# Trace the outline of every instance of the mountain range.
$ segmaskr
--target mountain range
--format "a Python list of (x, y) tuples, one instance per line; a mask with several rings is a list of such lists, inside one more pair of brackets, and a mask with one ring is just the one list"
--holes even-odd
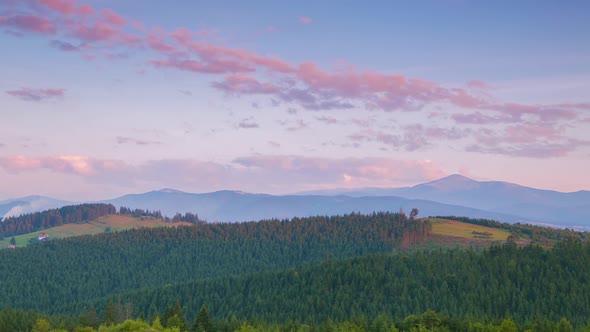
[[(411, 187), (393, 188), (368, 188), (351, 190), (341, 189), (303, 192), (290, 195), (273, 195), (248, 193), (237, 191), (220, 191), (208, 193), (189, 193), (171, 189), (165, 189), (138, 194), (131, 194), (108, 200), (102, 202), (120, 206), (153, 210), (159, 210), (165, 215), (172, 216), (176, 213), (192, 212), (209, 221), (239, 222), (264, 219), (302, 217), (316, 215), (330, 215), (354, 212), (369, 213), (376, 211), (409, 211), (413, 208), (419, 208), (419, 216), (450, 215), (492, 219), (507, 222), (519, 222), (545, 224), (563, 227), (582, 228), (590, 228), (590, 191), (582, 191), (567, 193), (532, 188), (504, 182), (492, 181), (476, 181), (460, 175), (452, 175), (445, 178)], [(32, 212), (73, 203), (40, 196), (30, 196), (24, 198), (4, 201), (0, 201), (0, 215), (13, 215), (17, 212)]]

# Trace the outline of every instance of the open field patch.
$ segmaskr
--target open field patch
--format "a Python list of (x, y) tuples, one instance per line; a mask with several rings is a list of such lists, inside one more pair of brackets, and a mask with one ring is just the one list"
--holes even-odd
[(491, 241), (506, 240), (509, 235), (510, 235), (508, 231), (501, 229), (477, 225), (446, 219), (431, 218), (429, 219), (432, 224), (432, 233), (436, 235), (457, 237), (476, 240), (493, 240)]
[[(131, 216), (123, 215), (108, 215), (86, 223), (74, 224), (67, 224), (47, 229), (25, 234), (14, 236), (16, 241), (16, 247), (22, 247), (28, 245), (30, 239), (39, 237), (40, 233), (45, 232), (50, 238), (62, 238), (85, 235), (90, 235), (102, 233), (109, 231), (114, 232), (128, 229), (143, 228), (182, 226), (187, 226), (192, 224), (185, 222), (177, 222), (175, 223), (165, 222), (161, 219), (157, 219), (149, 217), (136, 218)], [(7, 248), (10, 243), (11, 237), (5, 237), (0, 243), (0, 248)]]

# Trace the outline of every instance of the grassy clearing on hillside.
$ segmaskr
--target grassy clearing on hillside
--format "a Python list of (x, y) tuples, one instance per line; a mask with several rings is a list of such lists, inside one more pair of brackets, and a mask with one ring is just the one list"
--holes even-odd
[(432, 232), (434, 235), (449, 236), (475, 240), (489, 240), (493, 241), (504, 240), (510, 235), (508, 231), (502, 229), (470, 224), (452, 220), (433, 218), (429, 219), (432, 224)]
[[(16, 236), (15, 237), (17, 247), (22, 247), (28, 245), (30, 238), (36, 238), (42, 232), (46, 232), (50, 238), (63, 238), (84, 235), (88, 235), (104, 233), (109, 226), (111, 232), (122, 231), (122, 230), (146, 227), (150, 228), (157, 227), (166, 227), (192, 225), (185, 222), (171, 223), (167, 223), (160, 219), (156, 219), (147, 217), (141, 218), (136, 218), (125, 215), (108, 215), (93, 221), (81, 224), (68, 224), (44, 230)], [(0, 248), (7, 248), (10, 242), (11, 237), (7, 237), (0, 242)]]

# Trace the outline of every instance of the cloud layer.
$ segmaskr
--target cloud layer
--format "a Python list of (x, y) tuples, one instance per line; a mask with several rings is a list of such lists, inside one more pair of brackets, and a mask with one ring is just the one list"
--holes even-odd
[(48, 88), (44, 89), (23, 87), (15, 90), (8, 90), (4, 92), (9, 95), (13, 96), (25, 101), (33, 101), (37, 102), (45, 100), (52, 99), (61, 98), (65, 96), (65, 89), (59, 88)]
[(134, 186), (147, 184), (152, 188), (171, 186), (203, 191), (231, 188), (257, 192), (275, 192), (283, 193), (318, 188), (373, 186), (398, 186), (436, 179), (447, 175), (442, 169), (431, 161), (423, 160), (399, 160), (383, 158), (327, 158), (275, 155), (256, 155), (237, 158), (229, 163), (225, 164), (194, 160), (167, 159), (163, 160), (154, 160), (135, 165), (119, 160), (107, 160), (78, 155), (35, 157), (17, 156), (0, 157), (0, 169), (13, 174), (32, 172), (43, 170), (82, 178), (89, 181)]

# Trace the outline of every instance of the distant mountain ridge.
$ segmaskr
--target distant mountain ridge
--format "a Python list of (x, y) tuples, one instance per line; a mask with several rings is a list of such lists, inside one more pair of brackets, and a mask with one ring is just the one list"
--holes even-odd
[(327, 215), (344, 214), (354, 212), (369, 213), (381, 211), (390, 211), (397, 212), (401, 208), (408, 211), (415, 207), (420, 210), (420, 215), (466, 215), (478, 218), (486, 218), (512, 222), (523, 221), (518, 216), (482, 211), (471, 208), (439, 203), (425, 200), (417, 200), (391, 196), (385, 197), (352, 197), (343, 195), (333, 196), (308, 195), (304, 196), (296, 195), (275, 196), (264, 194), (252, 194), (236, 191), (220, 191), (211, 193), (199, 194), (159, 191), (154, 191), (143, 194), (127, 195), (103, 202), (119, 206), (144, 209), (158, 209), (165, 215), (172, 215), (180, 211), (197, 212), (200, 218), (210, 221), (239, 222), (265, 219), (303, 217), (318, 215)]
[[(510, 183), (497, 181), (478, 181), (456, 174), (438, 180), (410, 187), (396, 188), (369, 188), (358, 190), (330, 190), (329, 195), (344, 194), (351, 197), (376, 196), (397, 196), (412, 199), (423, 199), (448, 204), (464, 206), (487, 211), (520, 216), (524, 219), (530, 221), (554, 223), (562, 225), (590, 225), (590, 191), (580, 191), (567, 193), (549, 190), (536, 189)], [(320, 195), (325, 194), (320, 191), (301, 193), (303, 194), (314, 193)]]
[[(401, 208), (408, 211), (415, 207), (420, 210), (420, 216), (439, 215), (451, 215), (492, 219), (507, 222), (541, 223), (565, 227), (581, 227), (590, 228), (590, 191), (582, 191), (567, 193), (531, 188), (511, 183), (495, 181), (478, 181), (459, 175), (452, 175), (444, 178), (410, 187), (394, 188), (370, 188), (350, 190), (342, 189), (312, 191), (290, 195), (279, 195), (257, 194), (226, 190), (208, 193), (190, 193), (168, 188), (139, 194), (131, 194), (103, 201), (114, 205), (151, 210), (160, 210), (164, 215), (171, 216), (177, 213), (192, 212), (211, 222), (216, 221), (236, 222), (275, 218), (285, 218), (340, 214), (354, 212), (371, 213), (375, 211), (390, 211), (397, 212)], [(12, 211), (35, 212), (36, 206), (41, 206), (45, 209), (73, 203), (39, 196), (32, 196), (24, 198), (0, 202), (0, 216)]]
[(37, 212), (54, 208), (58, 208), (67, 205), (72, 204), (72, 202), (56, 199), (50, 197), (35, 195), (28, 196), (19, 198), (0, 201), (0, 217), (5, 218), (5, 217), (16, 216), (23, 214)]

